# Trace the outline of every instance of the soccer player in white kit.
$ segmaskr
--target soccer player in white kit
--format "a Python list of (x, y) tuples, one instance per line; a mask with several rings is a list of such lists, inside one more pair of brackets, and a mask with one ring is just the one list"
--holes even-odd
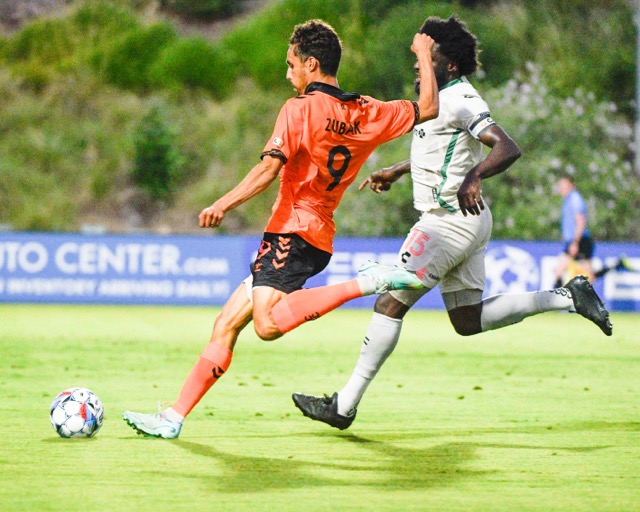
[[(348, 428), (355, 418), (356, 409), (369, 384), (397, 344), (404, 316), (420, 297), (438, 285), (451, 322), (457, 333), (468, 336), (514, 324), (529, 316), (551, 310), (576, 312), (594, 322), (607, 335), (613, 334), (608, 312), (586, 278), (578, 276), (563, 287), (545, 291), (505, 294), (482, 299), (485, 282), (484, 256), (492, 228), (491, 212), (481, 197), (481, 181), (504, 171), (521, 156), (519, 147), (492, 118), (487, 104), (467, 79), (477, 68), (477, 39), (460, 20), (453, 16), (448, 19), (429, 17), (419, 31), (428, 35), (437, 43), (432, 51), (432, 61), (439, 90), (440, 112), (438, 118), (414, 126), (410, 160), (373, 173), (359, 188), (369, 185), (375, 192), (387, 191), (401, 176), (410, 172), (413, 183), (414, 206), (421, 214), (399, 250), (397, 265), (416, 273), (424, 285), (425, 289), (392, 291), (378, 297), (358, 362), (348, 382), (341, 391), (324, 397), (295, 393), (292, 400), (304, 415), (340, 429)], [(420, 87), (419, 76), (414, 84), (417, 93)], [(491, 149), (485, 158), (484, 145)]]

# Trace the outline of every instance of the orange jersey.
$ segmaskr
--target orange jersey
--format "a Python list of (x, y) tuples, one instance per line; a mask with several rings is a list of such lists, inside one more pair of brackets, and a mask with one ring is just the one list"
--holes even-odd
[(402, 100), (385, 102), (369, 97), (345, 92), (324, 83), (314, 82), (307, 87), (305, 94), (287, 101), (279, 113), (272, 136), (261, 156), (268, 155), (283, 159), (285, 163), (281, 170), (279, 192), (265, 231), (276, 233), (296, 233), (313, 246), (327, 252), (332, 252), (335, 229), (333, 215), (346, 189), (355, 179), (359, 170), (373, 150), (381, 144), (411, 131), (418, 118), (418, 107), (414, 102)]

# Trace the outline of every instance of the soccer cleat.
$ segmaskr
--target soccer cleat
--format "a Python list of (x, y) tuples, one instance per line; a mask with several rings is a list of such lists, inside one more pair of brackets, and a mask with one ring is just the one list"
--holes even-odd
[(375, 283), (375, 294), (382, 294), (392, 290), (415, 289), (421, 289), (425, 287), (416, 275), (406, 270), (396, 266), (384, 266), (372, 261), (368, 261), (359, 268), (358, 277), (366, 277)]
[(354, 421), (356, 413), (351, 416), (345, 416), (338, 414), (337, 410), (338, 406), (338, 393), (334, 393), (330, 398), (327, 394), (322, 397), (295, 393), (291, 396), (295, 405), (302, 411), (304, 415), (314, 420), (320, 421), (341, 430), (347, 429)]
[(569, 290), (577, 313), (593, 322), (608, 336), (612, 336), (612, 325), (609, 318), (609, 313), (591, 285), (585, 276), (576, 276), (565, 285), (565, 288)]
[(182, 425), (182, 423), (172, 421), (167, 418), (161, 410), (155, 414), (149, 414), (137, 413), (126, 410), (123, 414), (123, 418), (126, 423), (140, 434), (146, 437), (152, 437), (169, 439), (178, 438)]

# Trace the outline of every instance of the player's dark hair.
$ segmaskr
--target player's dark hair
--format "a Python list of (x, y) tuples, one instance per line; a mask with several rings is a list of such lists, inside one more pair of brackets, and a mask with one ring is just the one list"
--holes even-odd
[(325, 75), (336, 76), (338, 71), (341, 58), (342, 48), (342, 44), (339, 37), (334, 29), (330, 25), (323, 21), (318, 19), (314, 19), (295, 26), (293, 33), (289, 41), (290, 46), (297, 45), (293, 53), (304, 61), (309, 57), (312, 56), (318, 60), (320, 65), (320, 69)]
[(460, 20), (454, 15), (445, 20), (437, 17), (430, 17), (425, 20), (419, 32), (430, 36), (439, 46), (439, 51), (452, 62), (457, 63), (461, 75), (470, 75), (474, 73), (479, 65), (478, 58), (478, 41), (475, 35), (468, 30), (465, 23)]

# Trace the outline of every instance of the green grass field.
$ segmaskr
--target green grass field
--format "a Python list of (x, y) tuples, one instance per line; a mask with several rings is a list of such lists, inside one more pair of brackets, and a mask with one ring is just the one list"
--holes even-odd
[[(640, 511), (640, 315), (613, 314), (614, 336), (608, 339), (593, 325), (576, 315), (550, 313), (497, 332), (466, 338), (456, 335), (443, 312), (410, 312), (399, 345), (359, 407), (358, 418), (349, 430), (341, 432), (303, 417), (290, 401), (291, 392), (328, 393), (340, 389), (355, 363), (371, 312), (354, 310), (339, 310), (272, 343), (259, 342), (249, 327), (240, 339), (231, 369), (207, 395), (187, 420), (178, 441), (139, 438), (121, 419), (123, 409), (153, 411), (157, 400), (174, 401), (184, 378), (207, 341), (216, 310), (200, 308), (2, 305), (0, 309), (0, 510), (124, 510), (329, 511)], [(59, 438), (49, 425), (48, 408), (57, 392), (75, 385), (88, 387), (100, 396), (106, 408), (105, 425), (94, 439), (67, 440)]]

